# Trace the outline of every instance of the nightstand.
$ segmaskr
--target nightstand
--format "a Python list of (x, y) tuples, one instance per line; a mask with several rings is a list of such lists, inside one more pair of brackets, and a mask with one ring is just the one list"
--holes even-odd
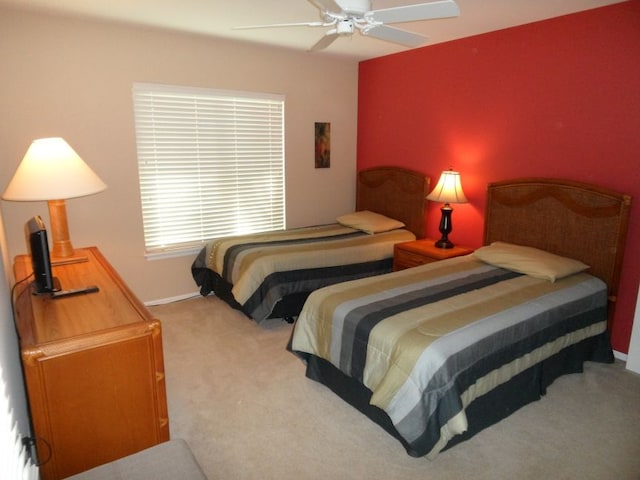
[(435, 241), (431, 239), (422, 239), (408, 242), (397, 243), (394, 247), (394, 255), (393, 270), (396, 271), (459, 256), (466, 255), (472, 253), (473, 249), (466, 247), (458, 246), (448, 249), (444, 249), (435, 247)]

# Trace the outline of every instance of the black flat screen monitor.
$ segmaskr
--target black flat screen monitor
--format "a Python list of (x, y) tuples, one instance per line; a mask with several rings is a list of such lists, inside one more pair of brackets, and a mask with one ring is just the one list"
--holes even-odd
[(35, 294), (41, 294), (55, 292), (60, 290), (59, 284), (52, 274), (52, 270), (49, 251), (47, 233), (45, 225), (40, 216), (35, 216), (28, 221), (25, 226), (25, 232), (27, 239), (27, 244), (31, 258), (34, 275), (33, 289)]

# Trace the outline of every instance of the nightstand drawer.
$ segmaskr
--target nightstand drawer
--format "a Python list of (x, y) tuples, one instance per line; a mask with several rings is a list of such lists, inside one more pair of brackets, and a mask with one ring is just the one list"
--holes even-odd
[(466, 247), (455, 246), (449, 249), (443, 249), (435, 246), (435, 241), (430, 239), (423, 239), (407, 242), (402, 242), (394, 245), (394, 258), (393, 267), (394, 271), (402, 270), (408, 268), (414, 267), (471, 253), (473, 249)]
[(394, 270), (400, 270), (417, 266), (438, 261), (436, 259), (420, 254), (405, 250), (400, 249), (396, 249), (394, 256), (394, 264), (393, 266)]

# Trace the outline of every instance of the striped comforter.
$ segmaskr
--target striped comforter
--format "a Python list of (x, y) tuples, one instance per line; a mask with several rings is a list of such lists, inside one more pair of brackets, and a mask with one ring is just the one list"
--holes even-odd
[(587, 274), (577, 274), (552, 283), (492, 266), (468, 255), (393, 273), (332, 286), (314, 292), (307, 301), (296, 323), (291, 346), (293, 351), (312, 354), (330, 362), (344, 373), (360, 381), (372, 392), (371, 403), (384, 410), (409, 446), (416, 444), (432, 458), (456, 435), (467, 429), (465, 408), (475, 399), (533, 365), (586, 338), (600, 334), (606, 330), (607, 293), (605, 283)]
[(414, 240), (415, 236), (407, 230), (401, 229), (371, 235), (339, 224), (318, 226), (217, 239), (208, 243), (194, 263), (192, 270), (202, 268), (215, 272), (232, 287), (231, 294), (246, 313), (259, 322), (268, 317), (276, 303), (285, 295), (300, 292), (307, 292), (342, 281), (391, 271), (394, 243)]

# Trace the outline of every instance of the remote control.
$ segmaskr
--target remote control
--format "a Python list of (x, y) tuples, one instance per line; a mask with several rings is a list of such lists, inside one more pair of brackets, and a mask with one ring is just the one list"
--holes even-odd
[(51, 293), (51, 297), (55, 299), (56, 298), (65, 297), (74, 295), (94, 293), (99, 291), (99, 288), (96, 286), (90, 286), (86, 287), (55, 292)]

